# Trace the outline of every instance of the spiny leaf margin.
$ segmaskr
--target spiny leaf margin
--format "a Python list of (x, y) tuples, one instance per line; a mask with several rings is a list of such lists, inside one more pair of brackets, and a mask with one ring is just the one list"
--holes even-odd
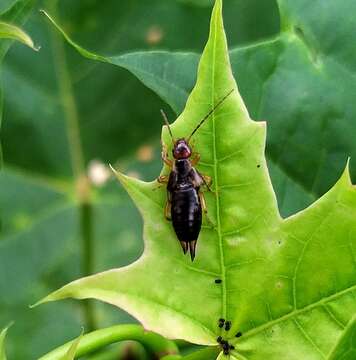
[[(255, 142), (254, 147), (262, 149), (260, 157), (253, 159), (252, 163), (257, 164), (266, 175), (263, 185), (270, 193), (271, 197), (267, 197), (263, 203), (267, 203), (270, 207), (266, 213), (271, 217), (262, 216), (263, 222), (269, 225), (269, 230), (262, 226), (260, 230), (251, 237), (245, 236), (237, 240), (247, 240), (251, 244), (255, 244), (258, 251), (252, 252), (248, 255), (264, 255), (259, 258), (254, 259), (254, 256), (247, 256), (244, 247), (240, 245), (239, 251), (233, 254), (235, 258), (241, 257), (257, 263), (255, 264), (250, 263), (245, 270), (241, 262), (241, 269), (237, 270), (237, 278), (234, 278), (234, 283), (238, 284), (243, 284), (246, 277), (257, 274), (263, 274), (267, 275), (265, 283), (264, 292), (259, 289), (261, 279), (250, 282), (248, 289), (249, 293), (241, 297), (238, 287), (235, 291), (241, 299), (238, 305), (231, 303), (229, 309), (229, 316), (234, 319), (232, 331), (235, 331), (237, 326), (245, 327), (244, 337), (240, 341), (235, 340), (234, 343), (238, 346), (238, 350), (232, 355), (236, 358), (240, 358), (240, 353), (249, 359), (258, 359), (271, 356), (271, 351), (278, 357), (285, 356), (288, 349), (283, 344), (283, 336), (277, 346), (273, 346), (273, 351), (263, 335), (268, 328), (275, 329), (277, 325), (284, 322), (289, 325), (289, 321), (299, 331), (303, 331), (303, 326), (306, 326), (303, 322), (305, 314), (312, 317), (312, 311), (322, 306), (331, 307), (334, 311), (339, 309), (333, 302), (344, 296), (349, 288), (335, 290), (330, 296), (326, 296), (318, 300), (314, 299), (316, 295), (315, 291), (310, 293), (312, 301), (310, 304), (310, 299), (298, 299), (295, 295), (304, 292), (297, 289), (305, 289), (305, 285), (302, 280), (299, 285), (294, 279), (293, 292), (289, 283), (291, 278), (290, 274), (284, 275), (281, 270), (294, 271), (294, 278), (298, 275), (299, 262), (303, 260), (304, 254), (308, 255), (310, 239), (314, 238), (314, 232), (311, 236), (307, 233), (303, 233), (301, 238), (307, 242), (302, 246), (297, 246), (295, 242), (301, 239), (293, 239), (293, 232), (308, 229), (303, 222), (303, 218), (309, 221), (308, 216), (312, 218), (315, 226), (315, 233), (320, 233), (321, 228), (328, 235), (326, 231), (324, 222), (319, 220), (321, 208), (321, 215), (330, 214), (329, 208), (341, 198), (347, 201), (347, 207), (355, 211), (355, 192), (349, 177), (348, 169), (345, 170), (344, 174), (332, 190), (306, 210), (295, 215), (283, 221), (279, 216), (274, 197), (273, 191), (270, 184), (263, 154), (265, 135), (264, 131), (256, 130), (256, 137), (252, 137)], [(138, 300), (129, 297), (113, 300), (108, 292), (114, 292), (115, 286), (117, 287), (116, 281), (121, 281), (126, 282), (123, 278), (124, 272), (134, 271), (134, 267), (142, 265), (148, 256), (147, 250), (160, 252), (169, 255), (171, 251), (180, 251), (177, 245), (175, 249), (169, 248), (167, 252), (164, 238), (156, 241), (161, 241), (159, 250), (156, 243), (147, 240), (154, 235), (158, 238), (157, 231), (160, 225), (152, 220), (148, 221), (148, 215), (157, 216), (164, 205), (164, 193), (157, 191), (152, 193), (152, 187), (155, 183), (145, 183), (131, 179), (119, 173), (118, 175), (119, 179), (126, 188), (139, 208), (145, 219), (145, 230), (146, 252), (144, 256), (141, 260), (130, 267), (119, 270), (115, 270), (88, 278), (79, 281), (82, 287), (82, 290), (76, 289), (78, 282), (71, 283), (43, 300), (49, 301), (67, 297), (83, 298), (90, 297), (95, 297), (105, 301), (113, 303), (120, 306), (124, 303), (124, 307), (127, 311), (130, 304)], [(198, 116), (198, 111), (190, 111), (199, 93), (197, 85), (188, 101), (185, 111), (172, 126), (174, 133), (185, 136), (196, 124), (193, 119)], [(190, 326), (188, 331), (182, 337), (193, 342), (207, 344), (211, 344), (212, 336), (208, 333), (199, 332), (197, 327)], [(304, 355), (310, 351), (321, 351), (316, 346), (311, 350), (304, 344), (298, 348), (297, 343), (301, 341), (295, 332), (291, 340), (295, 341), (292, 352), (297, 358)], [(201, 134), (198, 139), (199, 144), (198, 149), (202, 149), (202, 155), (209, 159), (209, 147), (203, 141), (204, 136)], [(244, 171), (254, 175), (251, 168), (247, 167), (233, 168), (239, 175), (239, 179), (243, 179)], [(288, 258), (292, 255), (287, 252), (292, 252), (293, 258), (298, 260), (294, 269), (289, 264), (289, 268), (283, 269), (288, 266)], [(171, 329), (167, 329), (166, 324), (161, 324), (160, 332), (167, 336), (172, 336)], [(213, 322), (208, 325), (200, 323), (195, 325), (201, 326), (204, 325), (206, 330), (215, 332)], [(350, 310), (354, 302), (340, 315), (346, 319), (350, 316)], [(240, 103), (240, 110), (245, 116), (249, 120), (248, 114), (241, 101)], [(332, 211), (337, 210), (339, 217), (343, 216), (340, 205), (335, 205)], [(330, 338), (333, 338), (340, 330), (330, 328)], [(168, 143), (169, 139), (166, 131), (162, 131), (163, 142)], [(349, 211), (344, 222), (340, 231), (344, 231), (344, 223), (349, 221), (351, 216)], [(140, 283), (140, 279), (138, 274), (136, 274), (137, 287), (141, 288), (144, 284)], [(322, 346), (330, 348), (331, 340), (328, 338)], [(143, 266), (140, 270), (141, 274), (145, 271), (149, 273), (149, 268)], [(227, 311), (227, 306), (223, 305), (221, 313), (223, 316)], [(147, 226), (155, 227), (155, 232), (148, 232)], [(232, 134), (230, 129), (229, 134), (223, 138), (229, 141)], [(210, 256), (209, 249), (204, 248), (204, 255)], [(176, 325), (177, 334), (181, 334), (183, 330)], [(214, 203), (214, 199), (208, 198), (208, 205)], [(326, 287), (323, 291), (330, 294), (330, 287)], [(148, 322), (152, 324), (156, 321), (152, 316)], [(215, 94), (215, 101), (224, 94)], [(217, 184), (216, 169), (213, 183)], [(110, 276), (112, 278), (107, 284), (103, 284), (103, 280), (109, 280)], [(294, 301), (289, 299), (291, 292), (294, 296)], [(201, 76), (200, 72), (202, 67), (199, 68), (198, 83)], [(192, 316), (185, 321), (193, 320), (197, 320)], [(217, 1), (215, 5), (215, 10), (221, 2)], [(211, 277), (219, 273), (211, 271)], [(276, 301), (276, 292), (281, 292)], [(191, 337), (194, 332), (198, 334), (195, 338)], [(162, 173), (167, 173), (168, 169), (165, 167)], [(143, 314), (138, 315), (132, 311), (139, 319)], [(250, 200), (252, 202), (256, 199), (252, 196)], [(144, 203), (150, 200), (150, 206)], [(255, 305), (259, 303), (258, 312)], [(106, 61), (107, 59), (97, 59), (95, 60)], [(350, 285), (351, 293), (354, 286)], [(335, 226), (340, 226), (337, 220)], [(165, 314), (169, 316), (176, 316), (172, 314)], [(262, 241), (256, 243), (256, 240), (264, 240)], [(92, 294), (98, 294), (100, 292), (99, 297)], [(209, 206), (209, 210), (215, 207)], [(233, 237), (230, 241), (236, 241)], [(351, 266), (351, 272), (355, 266)], [(226, 301), (226, 295), (222, 302)], [(160, 260), (163, 264), (165, 259)], [(109, 283), (114, 284), (111, 288)], [(267, 301), (264, 308), (262, 305)], [(239, 216), (239, 220), (243, 217), (244, 216)], [(216, 271), (213, 265), (211, 268)], [(310, 287), (313, 291), (316, 288)], [(200, 116), (204, 114), (202, 110)], [(260, 196), (255, 196), (260, 200)], [(213, 212), (213, 217), (217, 214)], [(118, 276), (114, 276), (115, 271)], [(352, 232), (356, 229), (351, 228)], [(203, 284), (202, 279), (199, 283)], [(150, 311), (149, 307), (145, 310)], [(215, 200), (220, 201), (217, 197)], [(161, 267), (163, 272), (164, 266)], [(228, 80), (224, 85), (228, 84)], [(201, 265), (197, 263), (193, 265)], [(102, 285), (98, 285), (101, 281)], [(343, 321), (339, 321), (341, 325)], [(231, 332), (228, 336), (232, 336)], [(255, 341), (255, 334), (257, 337)]]

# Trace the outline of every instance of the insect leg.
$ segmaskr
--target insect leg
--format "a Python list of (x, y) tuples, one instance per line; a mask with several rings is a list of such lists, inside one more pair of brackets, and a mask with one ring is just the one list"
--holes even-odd
[(213, 192), (210, 186), (212, 182), (212, 178), (209, 176), (205, 175), (201, 175), (204, 183), (207, 188), (210, 192)]
[(166, 219), (170, 221), (171, 219), (171, 201), (168, 199), (166, 203), (164, 211), (164, 216), (165, 214)]
[(208, 210), (207, 209), (206, 202), (204, 194), (200, 191), (199, 192), (199, 196), (202, 209), (205, 214), (207, 214)]
[(211, 220), (209, 216), (207, 207), (205, 197), (203, 193), (204, 192), (199, 191), (199, 197), (202, 209), (202, 210), (206, 216), (206, 218), (208, 222), (214, 229), (215, 227), (215, 223)]
[(194, 167), (197, 165), (200, 160), (200, 155), (199, 153), (195, 153), (194, 157), (191, 161), (191, 165)]
[(162, 143), (162, 149), (161, 156), (162, 160), (165, 164), (171, 168), (173, 167), (173, 161), (168, 158), (168, 153), (166, 145)]
[(161, 175), (156, 179), (159, 184), (159, 185), (154, 188), (153, 191), (154, 191), (161, 188), (163, 184), (167, 184), (169, 179), (169, 176), (165, 175)]
[(210, 176), (204, 175), (197, 171), (197, 172), (201, 179), (202, 183), (207, 187), (208, 191), (213, 192), (215, 192), (211, 189), (210, 185), (212, 184), (212, 178)]
[(163, 184), (168, 183), (169, 177), (170, 176), (165, 175), (161, 175), (157, 178), (157, 182), (161, 184)]

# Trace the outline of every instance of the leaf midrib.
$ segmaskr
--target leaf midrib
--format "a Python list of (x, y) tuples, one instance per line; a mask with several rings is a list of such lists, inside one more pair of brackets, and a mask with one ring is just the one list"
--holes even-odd
[[(224, 253), (222, 237), (221, 230), (220, 207), (218, 189), (219, 189), (218, 172), (217, 170), (218, 162), (216, 147), (216, 138), (215, 119), (215, 115), (213, 111), (212, 116), (212, 125), (213, 129), (212, 133), (213, 141), (214, 177), (215, 187), (216, 209), (217, 228), (219, 248), (220, 258), (221, 275), (222, 285), (222, 317), (226, 319), (227, 312), (226, 305), (227, 300), (226, 297), (227, 292), (226, 279), (226, 274)], [(212, 92), (211, 96), (212, 108), (214, 107), (215, 101), (214, 97), (215, 81), (215, 73), (216, 51), (217, 24), (217, 20), (215, 17), (214, 22), (214, 36), (213, 45), (212, 76)]]

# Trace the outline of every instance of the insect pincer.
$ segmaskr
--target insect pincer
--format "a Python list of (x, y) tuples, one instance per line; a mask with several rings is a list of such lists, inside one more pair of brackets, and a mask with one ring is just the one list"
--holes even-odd
[(189, 242), (189, 248), (190, 252), (191, 260), (194, 261), (196, 249), (197, 240), (194, 240)]
[(181, 246), (183, 250), (183, 253), (186, 254), (188, 250), (188, 242), (184, 241), (180, 241)]

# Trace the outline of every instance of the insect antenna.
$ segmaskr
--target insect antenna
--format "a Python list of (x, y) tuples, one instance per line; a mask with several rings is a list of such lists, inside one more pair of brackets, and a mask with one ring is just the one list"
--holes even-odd
[(201, 126), (212, 114), (228, 97), (234, 90), (235, 89), (232, 89), (221, 99), (217, 102), (215, 106), (209, 111), (199, 123), (193, 131), (187, 140), (188, 144), (191, 138), (194, 134)]
[(170, 125), (168, 121), (168, 119), (164, 111), (161, 109), (160, 111), (162, 115), (164, 122), (168, 129), (170, 136), (172, 140), (173, 144), (175, 143), (173, 135), (171, 130)]

